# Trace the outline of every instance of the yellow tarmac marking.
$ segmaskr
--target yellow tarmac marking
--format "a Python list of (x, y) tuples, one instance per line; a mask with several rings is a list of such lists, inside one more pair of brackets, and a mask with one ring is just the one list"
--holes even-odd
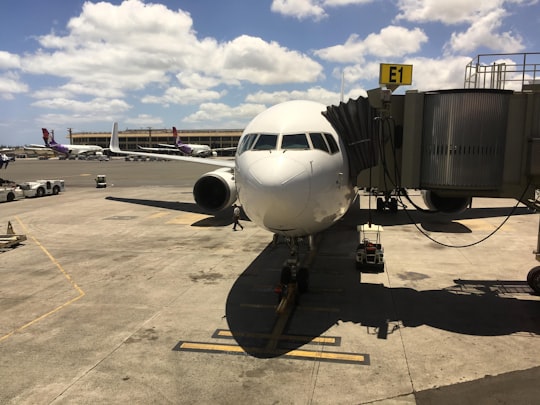
[(16, 219), (25, 231), (25, 232), (44, 253), (59, 270), (72, 286), (79, 294), (78, 296), (62, 304), (50, 311), (19, 327), (0, 337), (0, 343), (14, 334), (25, 329), (30, 326), (42, 320), (68, 306), (81, 298), (85, 295), (84, 291), (79, 287), (71, 277), (63, 268), (60, 264), (50, 253), (34, 236), (30, 234), (28, 229), (20, 219), (16, 215)]
[(284, 357), (308, 360), (324, 360), (338, 362), (343, 362), (361, 364), (369, 364), (369, 356), (363, 354), (317, 351), (306, 350), (298, 349), (289, 351), (277, 349), (271, 351), (260, 348), (250, 348), (246, 350), (239, 346), (235, 345), (219, 344), (196, 342), (181, 342), (173, 349), (179, 351), (211, 352), (237, 354), (257, 353), (264, 354), (279, 355)]
[(150, 219), (155, 219), (160, 218), (166, 216), (167, 216), (171, 213), (167, 212), (158, 212), (149, 216)]
[[(339, 338), (334, 337), (316, 336), (289, 335), (288, 335), (280, 335), (279, 340), (293, 341), (311, 343), (334, 345), (338, 345)], [(273, 336), (269, 334), (259, 333), (243, 333), (235, 333), (236, 336), (248, 337), (261, 338), (270, 338)], [(214, 337), (221, 338), (233, 338), (233, 333), (229, 330), (219, 330), (215, 333)]]
[(166, 224), (167, 224), (190, 225), (195, 222), (211, 217), (209, 216), (200, 214), (186, 213), (184, 214), (176, 217), (166, 222)]

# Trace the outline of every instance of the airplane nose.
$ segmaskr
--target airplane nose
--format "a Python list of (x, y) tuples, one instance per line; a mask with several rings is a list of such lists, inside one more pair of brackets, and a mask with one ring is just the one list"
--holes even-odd
[(304, 210), (308, 202), (310, 193), (310, 173), (305, 165), (295, 160), (282, 155), (278, 155), (255, 161), (249, 168), (250, 181), (248, 182), (250, 190), (246, 190), (252, 203), (250, 207), (254, 210), (250, 214), (260, 218), (267, 229), (276, 230), (290, 230)]

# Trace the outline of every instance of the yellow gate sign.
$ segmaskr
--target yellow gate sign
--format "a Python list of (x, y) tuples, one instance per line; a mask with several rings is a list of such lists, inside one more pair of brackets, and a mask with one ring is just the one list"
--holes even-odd
[(393, 64), (380, 64), (380, 69), (379, 84), (392, 85), (390, 86), (408, 85), (412, 84), (412, 75), (413, 65)]

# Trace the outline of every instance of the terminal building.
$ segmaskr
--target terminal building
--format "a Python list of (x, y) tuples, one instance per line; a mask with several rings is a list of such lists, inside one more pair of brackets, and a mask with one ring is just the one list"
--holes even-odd
[[(131, 129), (119, 130), (119, 134), (120, 148), (126, 150), (133, 151), (138, 149), (138, 146), (145, 147), (155, 147), (159, 144), (174, 144), (175, 140), (172, 129), (143, 128), (141, 129)], [(199, 144), (209, 145), (212, 149), (236, 147), (239, 139), (242, 133), (243, 129), (210, 129), (196, 130), (191, 129), (187, 130), (178, 130), (178, 134), (184, 143)], [(68, 141), (63, 141), (57, 140), (58, 142), (79, 145), (98, 145), (104, 148), (108, 148), (111, 136), (110, 132), (72, 132), (67, 135)]]

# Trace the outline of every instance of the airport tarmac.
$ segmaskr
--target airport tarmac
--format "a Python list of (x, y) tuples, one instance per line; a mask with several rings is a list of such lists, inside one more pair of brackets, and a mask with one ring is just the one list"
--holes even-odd
[[(478, 245), (465, 248), (445, 248), (420, 233), (420, 229), (439, 242), (450, 245), (469, 245), (487, 236), (502, 223), (516, 202), (509, 199), (474, 199), (472, 208), (450, 223), (409, 209), (393, 214), (373, 214), (373, 222), (385, 226), (382, 238), (387, 266), (385, 273), (358, 273), (354, 259), (358, 236), (355, 226), (368, 221), (368, 196), (363, 195), (346, 217), (322, 235), (310, 274), (310, 288), (286, 322), (275, 315), (277, 296), (273, 291), (289, 249), (283, 244), (272, 247), (272, 234), (243, 219), (244, 230), (233, 232), (230, 209), (215, 217), (202, 213), (193, 202), (192, 185), (199, 175), (215, 168), (178, 162), (20, 160), (0, 171), (0, 177), (20, 182), (42, 178), (65, 178), (66, 191), (59, 195), (0, 204), (0, 231), (10, 221), (15, 231), (28, 236), (23, 245), (0, 254), (0, 404), (138, 403), (177, 404), (490, 404), (495, 403), (534, 404), (540, 396), (540, 299), (525, 282), (528, 271), (539, 264), (532, 253), (537, 244), (539, 217), (521, 206), (494, 235)], [(96, 189), (94, 181), (97, 174), (106, 174), (109, 187)]]

